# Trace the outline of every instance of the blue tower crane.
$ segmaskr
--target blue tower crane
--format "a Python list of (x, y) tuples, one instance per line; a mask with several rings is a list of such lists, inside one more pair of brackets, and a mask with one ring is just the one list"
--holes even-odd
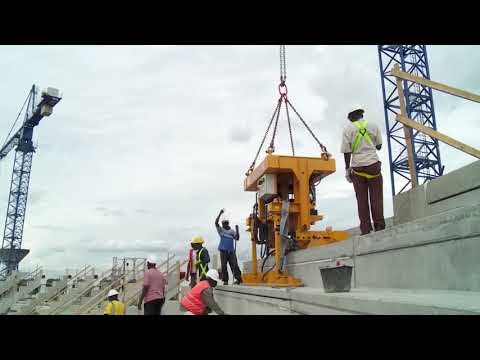
[[(378, 48), (386, 125), (393, 196), (404, 191), (411, 184), (406, 143), (402, 124), (395, 119), (396, 114), (400, 112), (400, 108), (395, 76), (389, 75), (395, 64), (399, 64), (402, 71), (421, 77), (430, 79), (426, 45), (379, 45)], [(419, 185), (443, 175), (444, 168), (441, 162), (438, 140), (415, 130), (409, 129), (413, 150), (413, 159)], [(403, 80), (403, 86), (408, 117), (426, 126), (436, 130), (436, 122), (431, 88)]]
[[(42, 92), (40, 101), (36, 105), (36, 99), (37, 91), (35, 85), (33, 85), (25, 101), (20, 113), (23, 111), (23, 107), (27, 104), (23, 123), (19, 130), (9, 138), (9, 134), (5, 143), (0, 150), (0, 161), (4, 159), (14, 147), (16, 149), (7, 211), (2, 246), (0, 250), (0, 280), (4, 280), (13, 271), (18, 270), (18, 263), (28, 254), (29, 250), (22, 248), (23, 229), (26, 211), (29, 184), (33, 154), (35, 150), (32, 140), (34, 128), (39, 124), (43, 117), (51, 115), (53, 108), (61, 99), (58, 89), (48, 88)], [(11, 129), (15, 126), (15, 122)]]

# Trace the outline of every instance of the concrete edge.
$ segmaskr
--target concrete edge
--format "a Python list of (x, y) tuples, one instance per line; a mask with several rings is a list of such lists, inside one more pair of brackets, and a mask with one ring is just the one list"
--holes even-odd
[[(423, 315), (427, 314), (436, 315), (480, 315), (480, 311), (464, 309), (460, 309), (453, 307), (439, 306), (434, 304), (430, 305), (403, 301), (397, 301), (389, 299), (380, 295), (374, 299), (368, 299), (362, 298), (355, 291), (347, 293), (325, 293), (322, 289), (313, 288), (279, 289), (273, 288), (237, 286), (228, 290), (226, 286), (215, 290), (236, 298), (244, 296), (251, 296), (264, 298), (263, 302), (269, 302), (277, 306), (279, 300), (301, 303), (338, 311), (360, 314), (387, 315)], [(295, 309), (295, 306), (290, 305), (291, 310)]]

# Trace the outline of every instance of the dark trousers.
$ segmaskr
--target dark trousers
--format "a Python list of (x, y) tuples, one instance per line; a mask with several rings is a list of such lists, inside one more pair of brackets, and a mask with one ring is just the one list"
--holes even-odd
[[(375, 230), (378, 231), (385, 229), (385, 223), (383, 211), (383, 179), (381, 175), (373, 179), (369, 179), (352, 173), (351, 177), (356, 194), (360, 223), (360, 227), (362, 235), (370, 233), (372, 229), (371, 219), (372, 217)], [(381, 174), (381, 162), (376, 162), (378, 163), (363, 167), (355, 167), (353, 170), (371, 175)]]
[(240, 282), (242, 281), (241, 278), (241, 272), (238, 265), (236, 254), (235, 252), (220, 251), (221, 268), (222, 278), (223, 282), (228, 282), (229, 277), (228, 273), (227, 264), (228, 263), (233, 274), (235, 279)]
[(164, 297), (163, 299), (157, 299), (144, 304), (144, 315), (161, 315), (161, 310), (165, 301)]

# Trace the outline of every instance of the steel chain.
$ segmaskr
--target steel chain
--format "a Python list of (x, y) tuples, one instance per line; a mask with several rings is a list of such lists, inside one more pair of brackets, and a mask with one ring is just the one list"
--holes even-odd
[(286, 60), (285, 45), (280, 45), (280, 80), (281, 84), (284, 84), (286, 81)]
[(310, 133), (319, 145), (322, 151), (322, 152), (327, 153), (327, 149), (326, 148), (318, 139), (310, 128), (307, 124), (303, 119), (299, 113), (297, 112), (295, 108), (288, 99), (286, 99), (287, 105), (289, 105)]
[(289, 131), (290, 138), (292, 151), (292, 155), (295, 156), (295, 154), (293, 138), (291, 126), (291, 124), (288, 107), (287, 102), (288, 100), (285, 95), (285, 100), (286, 104), (285, 104), (287, 119)]
[(286, 82), (286, 58), (285, 45), (280, 45), (280, 83), (279, 88), (280, 96), (273, 114), (271, 118), (255, 157), (249, 169), (246, 174), (247, 177), (253, 170), (261, 150), (264, 144), (269, 132), (274, 119), (275, 119), (275, 124), (272, 137), (268, 151), (274, 151), (274, 145), (278, 124), (282, 101), (285, 101), (285, 105), (287, 117), (290, 138), (293, 157), (295, 153), (293, 138), (291, 123), (288, 106), (292, 109), (315, 140), (320, 147), (322, 152), (328, 155), (327, 149), (319, 140), (308, 125), (288, 99), (285, 82)]
[(275, 142), (276, 133), (278, 125), (279, 118), (281, 107), (283, 96), (281, 96), (278, 101), (278, 111), (276, 115), (275, 125), (274, 128), (272, 137), (268, 151), (270, 151), (274, 152), (274, 140)]
[(248, 176), (249, 171), (252, 171), (255, 165), (261, 150), (264, 144), (272, 124), (276, 114), (279, 109), (280, 101), (278, 101), (275, 109), (268, 126), (266, 130), (262, 141), (259, 147), (255, 157), (246, 175)]

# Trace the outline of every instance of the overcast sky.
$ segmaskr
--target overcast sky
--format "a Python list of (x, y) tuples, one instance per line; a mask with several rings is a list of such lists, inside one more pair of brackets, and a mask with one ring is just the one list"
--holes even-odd
[[(207, 239), (206, 245), (213, 253), (219, 243), (213, 222), (220, 208), (226, 208), (234, 224), (239, 224), (242, 231), (238, 252), (243, 261), (249, 258), (250, 245), (244, 224), (254, 202), (254, 193), (243, 192), (244, 174), (255, 154), (276, 102), (279, 73), (278, 46), (0, 46), (0, 66), (2, 70), (0, 140), (6, 136), (32, 84), (59, 88), (64, 95), (51, 117), (42, 119), (33, 136), (39, 147), (34, 157), (23, 243), (31, 252), (20, 265), (23, 269), (41, 265), (53, 274), (88, 264), (103, 268), (110, 265), (113, 256), (146, 256), (152, 252), (164, 259), (168, 250), (185, 257), (191, 236), (201, 234)], [(291, 101), (336, 159), (339, 171), (325, 179), (317, 190), (319, 212), (327, 215), (317, 228), (331, 225), (338, 230), (358, 226), (356, 203), (352, 186), (344, 180), (343, 158), (339, 152), (342, 127), (346, 125), (346, 114), (354, 103), (364, 104), (367, 119), (380, 125), (386, 142), (377, 46), (287, 46), (287, 82)], [(429, 46), (430, 71), (434, 80), (480, 94), (480, 46)], [(480, 147), (478, 113), (478, 104), (434, 93), (438, 130), (472, 146)], [(0, 216), (5, 217), (14, 153), (0, 163)], [(319, 154), (314, 141), (297, 122), (293, 125), (297, 153), (302, 156)], [(448, 172), (474, 161), (472, 157), (442, 145), (442, 160)], [(385, 216), (393, 215), (387, 147), (380, 152), (384, 168)], [(281, 117), (276, 153), (288, 153), (289, 146), (286, 120)]]

